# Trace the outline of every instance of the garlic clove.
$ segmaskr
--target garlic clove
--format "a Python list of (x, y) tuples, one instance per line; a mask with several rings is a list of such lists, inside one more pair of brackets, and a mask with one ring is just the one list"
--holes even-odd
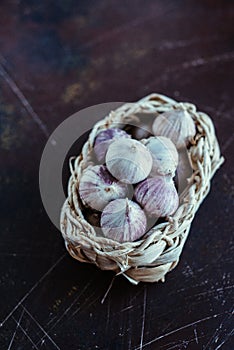
[(182, 107), (180, 106), (176, 109), (165, 112), (159, 115), (155, 120), (152, 127), (153, 132), (155, 136), (164, 136), (169, 138), (175, 145), (177, 149), (179, 149), (188, 145), (190, 139), (194, 137), (196, 133), (196, 130), (194, 122), (190, 114)]
[(169, 175), (174, 176), (178, 163), (178, 153), (176, 148), (172, 141), (168, 138), (163, 136), (156, 137), (151, 137), (145, 140), (142, 140), (142, 143), (150, 150), (153, 160), (153, 164), (152, 169), (150, 175), (152, 177), (159, 175)]
[(153, 160), (150, 151), (140, 142), (136, 140), (130, 139), (121, 139), (113, 142), (109, 147), (106, 156), (106, 165), (110, 173), (117, 179), (125, 183), (129, 183), (134, 184), (139, 182), (145, 179), (149, 174), (152, 168)]
[(131, 137), (128, 133), (121, 129), (117, 128), (110, 128), (100, 132), (97, 136), (95, 140), (94, 147), (94, 152), (98, 160), (99, 161), (103, 161), (105, 158), (106, 153), (109, 146), (113, 141), (118, 139), (121, 138), (131, 138)]
[(118, 198), (125, 198), (128, 194), (128, 187), (126, 184), (118, 182), (116, 179), (115, 180), (104, 165), (97, 165), (89, 167), (84, 171), (80, 181), (79, 188), (79, 194), (82, 201), (84, 205), (88, 206), (96, 210), (101, 210), (111, 201)]
[(127, 199), (117, 199), (109, 203), (104, 209), (101, 216), (101, 226), (104, 236), (122, 243), (123, 242), (127, 242), (134, 241), (138, 239), (143, 236), (146, 230), (147, 220), (144, 212), (138, 204), (126, 198)]
[(138, 203), (142, 206), (146, 213), (150, 216), (163, 217), (171, 215), (175, 212), (178, 207), (179, 203), (179, 198), (173, 181), (170, 176), (158, 176), (153, 178), (149, 178), (145, 180), (136, 186), (135, 191), (135, 198)]

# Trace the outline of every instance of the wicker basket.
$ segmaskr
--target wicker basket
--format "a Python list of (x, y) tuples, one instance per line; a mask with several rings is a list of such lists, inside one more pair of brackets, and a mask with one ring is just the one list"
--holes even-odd
[(135, 122), (135, 113), (160, 113), (171, 109), (177, 102), (165, 96), (157, 94), (152, 94), (135, 103), (126, 103), (95, 124), (89, 136), (88, 140), (84, 145), (81, 153), (75, 160), (71, 170), (71, 175), (68, 187), (68, 195), (61, 212), (61, 231), (68, 251), (72, 257), (80, 261), (96, 264), (101, 270), (112, 270), (117, 274), (122, 274), (131, 282), (136, 284), (140, 281), (149, 282), (164, 281), (165, 275), (177, 265), (193, 219), (201, 203), (209, 191), (211, 178), (224, 160), (221, 156), (219, 146), (215, 134), (213, 123), (207, 115), (201, 112), (197, 112), (195, 106), (189, 103), (183, 103), (184, 107), (188, 110), (194, 121), (197, 131), (194, 144), (189, 147), (188, 152), (193, 170), (192, 176), (188, 180), (188, 185), (180, 197), (180, 205), (174, 215), (168, 218), (166, 222), (154, 226), (146, 238), (134, 242), (120, 243), (97, 235), (96, 231), (85, 219), (82, 212), (78, 196), (79, 181), (83, 171), (91, 161), (91, 153), (96, 135), (102, 130), (119, 124)]

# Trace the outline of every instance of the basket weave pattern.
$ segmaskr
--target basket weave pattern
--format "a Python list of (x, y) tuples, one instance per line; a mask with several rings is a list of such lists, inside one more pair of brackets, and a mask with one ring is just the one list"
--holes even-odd
[(75, 159), (74, 164), (70, 163), (71, 175), (68, 186), (68, 195), (61, 212), (61, 231), (68, 251), (72, 257), (82, 262), (92, 263), (104, 270), (113, 270), (117, 274), (122, 274), (131, 282), (136, 284), (140, 281), (149, 282), (164, 281), (166, 274), (174, 268), (177, 264), (195, 214), (203, 200), (210, 190), (210, 181), (216, 171), (224, 160), (221, 156), (212, 121), (206, 114), (196, 111), (196, 107), (189, 103), (182, 103), (193, 118), (197, 131), (193, 145), (187, 150), (193, 170), (192, 176), (188, 180), (188, 185), (180, 196), (180, 205), (176, 212), (168, 218), (167, 222), (156, 225), (152, 228), (146, 238), (134, 242), (120, 243), (97, 235), (95, 229), (85, 220), (80, 207), (78, 195), (79, 182), (83, 171), (92, 162), (90, 154), (93, 148), (95, 137), (100, 131), (113, 126), (135, 122), (135, 113), (161, 113), (172, 109), (178, 102), (162, 95), (152, 94), (135, 103), (127, 103), (112, 112), (102, 120), (95, 124), (89, 136), (88, 141), (84, 144), (81, 154)]

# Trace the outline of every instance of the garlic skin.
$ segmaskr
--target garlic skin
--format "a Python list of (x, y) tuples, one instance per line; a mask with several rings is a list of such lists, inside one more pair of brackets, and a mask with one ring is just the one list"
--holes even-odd
[(188, 145), (190, 139), (194, 137), (196, 133), (195, 125), (192, 118), (188, 112), (181, 106), (176, 109), (165, 112), (159, 115), (155, 120), (152, 127), (153, 132), (155, 136), (164, 136), (169, 138), (175, 145), (178, 150)]
[(94, 152), (96, 156), (98, 161), (103, 161), (105, 158), (106, 153), (109, 146), (113, 141), (118, 139), (121, 138), (131, 138), (131, 137), (128, 133), (121, 129), (117, 128), (110, 128), (100, 132), (97, 136), (95, 140), (94, 147)]
[(191, 161), (190, 161), (188, 153), (186, 149), (182, 149), (179, 153), (179, 161), (177, 169), (178, 189), (178, 193), (181, 194), (185, 189), (188, 185), (188, 179), (192, 176), (193, 172)]
[(82, 201), (84, 205), (91, 207), (93, 209), (100, 211), (111, 201), (118, 198), (125, 198), (128, 194), (128, 186), (125, 184), (119, 182), (111, 176), (107, 169), (104, 165), (95, 165), (87, 168), (84, 172), (81, 178), (79, 186), (79, 194)]
[(116, 178), (121, 181), (125, 183), (129, 183), (134, 184), (139, 182), (145, 179), (149, 174), (152, 168), (153, 160), (150, 151), (140, 142), (136, 140), (130, 139), (121, 139), (113, 142), (109, 147), (106, 156), (106, 165), (110, 173)]
[(152, 169), (150, 175), (152, 177), (159, 175), (169, 175), (174, 176), (178, 164), (179, 158), (178, 153), (176, 148), (172, 141), (168, 138), (163, 136), (159, 136), (157, 137), (151, 137), (145, 140), (142, 140), (142, 143), (150, 150), (153, 160), (153, 164)]
[(104, 236), (113, 240), (120, 242), (127, 242), (134, 241), (138, 239), (143, 236), (146, 230), (147, 220), (144, 212), (138, 204), (126, 198), (127, 199), (117, 199), (109, 203), (104, 209), (101, 216), (101, 226)]
[(142, 182), (136, 186), (135, 191), (135, 197), (137, 202), (142, 206), (145, 211), (150, 217), (154, 216), (159, 217), (163, 217), (171, 215), (175, 212), (178, 207), (179, 203), (179, 199), (172, 177), (168, 176), (159, 176), (147, 179)]

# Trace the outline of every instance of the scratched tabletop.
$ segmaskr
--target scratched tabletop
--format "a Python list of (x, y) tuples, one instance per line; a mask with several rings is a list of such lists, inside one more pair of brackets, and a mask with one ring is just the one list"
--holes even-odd
[[(124, 350), (215, 349), (234, 350), (233, 333), (233, 225), (234, 107), (234, 41), (234, 1), (130, 0), (87, 0), (83, 1), (71, 0), (44, 1), (24, 0), (1, 0), (0, 5), (0, 200), (0, 350), (39, 350), (92, 350), (97, 349)], [(212, 117), (225, 162), (213, 179), (210, 193), (201, 206), (194, 220), (178, 266), (166, 276), (166, 282), (133, 285), (123, 277), (116, 278), (103, 304), (101, 302), (113, 277), (112, 271), (105, 272), (92, 265), (81, 263), (71, 258), (66, 251), (60, 232), (50, 221), (42, 204), (38, 182), (38, 171), (42, 152), (49, 136), (59, 124), (74, 113), (89, 106), (112, 101), (135, 101), (152, 92), (159, 92), (181, 101), (189, 101)]]

